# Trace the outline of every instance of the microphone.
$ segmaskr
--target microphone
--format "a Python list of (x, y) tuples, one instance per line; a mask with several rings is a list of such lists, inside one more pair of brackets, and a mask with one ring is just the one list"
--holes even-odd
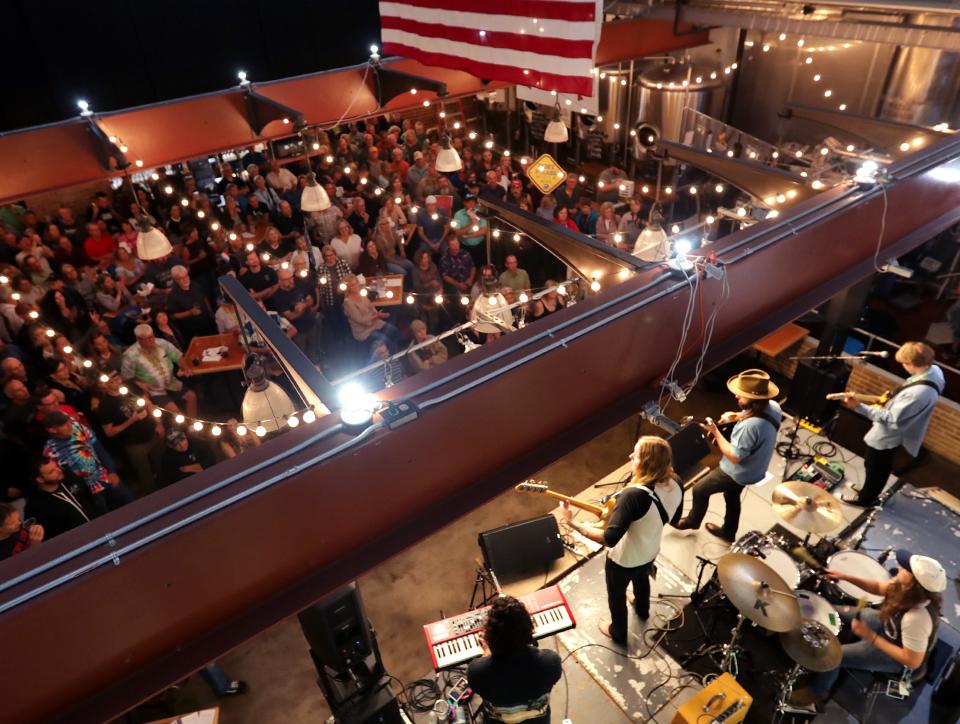
[(865, 350), (857, 353), (857, 356), (869, 356), (883, 358), (889, 358), (889, 351), (884, 350), (882, 351), (869, 351)]

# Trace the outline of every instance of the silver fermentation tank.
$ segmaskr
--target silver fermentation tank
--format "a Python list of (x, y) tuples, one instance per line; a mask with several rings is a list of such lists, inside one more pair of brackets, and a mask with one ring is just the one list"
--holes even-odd
[(635, 97), (635, 110), (631, 115), (635, 125), (648, 124), (657, 129), (661, 139), (682, 143), (684, 109), (690, 108), (716, 117), (722, 110), (725, 83), (722, 69), (682, 62), (655, 66), (643, 72), (638, 77), (638, 92)]

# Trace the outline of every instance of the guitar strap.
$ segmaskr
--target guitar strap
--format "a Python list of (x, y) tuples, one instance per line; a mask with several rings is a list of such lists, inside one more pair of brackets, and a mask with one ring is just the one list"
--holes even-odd
[(656, 507), (660, 516), (663, 525), (666, 526), (668, 522), (669, 517), (661, 501), (655, 491), (643, 485), (639, 486), (639, 489), (647, 493)]
[(908, 383), (901, 386), (896, 389), (891, 393), (890, 398), (891, 400), (897, 395), (908, 388), (916, 386), (927, 386), (936, 390), (939, 396), (942, 392), (940, 387), (930, 380), (924, 379)]

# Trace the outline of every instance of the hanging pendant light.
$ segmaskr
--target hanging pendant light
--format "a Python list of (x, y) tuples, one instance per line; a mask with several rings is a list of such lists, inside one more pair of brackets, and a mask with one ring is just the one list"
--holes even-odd
[(566, 143), (569, 137), (568, 130), (561, 118), (561, 110), (558, 102), (554, 108), (553, 117), (547, 126), (544, 133), (544, 141), (550, 143)]
[(659, 206), (655, 203), (651, 209), (646, 227), (639, 233), (634, 246), (633, 255), (643, 261), (652, 262), (658, 262), (667, 259), (670, 254), (670, 242), (669, 237), (662, 227), (663, 217), (659, 210)]
[(247, 369), (246, 374), (248, 385), (242, 404), (242, 417), (248, 428), (253, 429), (261, 424), (269, 433), (279, 429), (285, 419), (295, 412), (294, 404), (282, 388), (268, 379), (261, 361), (257, 358)]
[(315, 173), (311, 171), (308, 175), (307, 183), (302, 193), (300, 206), (302, 211), (309, 212), (316, 212), (323, 211), (331, 207), (331, 203), (328, 195), (323, 187), (317, 181)]
[(462, 169), (462, 162), (460, 157), (456, 150), (451, 146), (449, 136), (445, 135), (441, 138), (441, 149), (437, 155), (436, 164), (436, 168), (438, 172), (445, 173), (455, 172)]
[(139, 216), (137, 220), (139, 231), (136, 244), (138, 257), (142, 260), (147, 261), (164, 257), (172, 253), (172, 246), (166, 236), (152, 224), (151, 218), (144, 213)]

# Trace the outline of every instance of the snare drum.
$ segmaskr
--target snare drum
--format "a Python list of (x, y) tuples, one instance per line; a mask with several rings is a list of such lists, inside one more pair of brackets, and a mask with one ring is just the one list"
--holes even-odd
[(805, 590), (795, 590), (801, 617), (813, 619), (821, 623), (835, 635), (839, 635), (842, 624), (840, 617), (837, 611), (827, 600), (815, 593)]
[(791, 590), (796, 588), (800, 585), (801, 579), (800, 571), (797, 565), (789, 554), (780, 549), (770, 545), (759, 547), (759, 556), (763, 562), (775, 571)]
[[(891, 576), (883, 566), (875, 559), (862, 552), (849, 550), (836, 552), (827, 561), (828, 568), (865, 579), (885, 581), (890, 580)], [(844, 603), (855, 603), (862, 598), (870, 605), (882, 602), (883, 596), (869, 593), (847, 581), (831, 581), (828, 585), (832, 592), (841, 598)]]

